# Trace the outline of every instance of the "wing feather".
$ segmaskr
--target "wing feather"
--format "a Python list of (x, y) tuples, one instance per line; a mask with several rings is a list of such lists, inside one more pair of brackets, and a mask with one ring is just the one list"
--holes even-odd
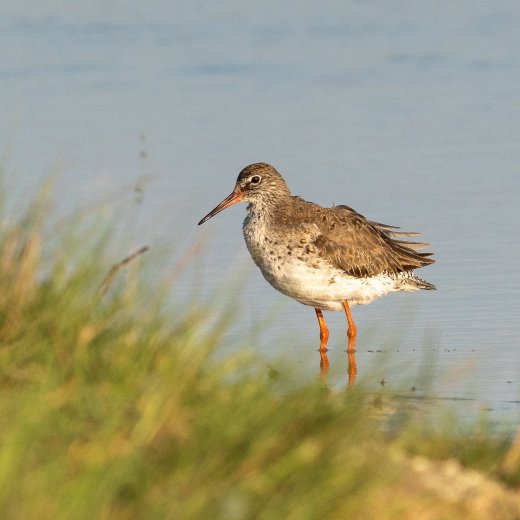
[(322, 218), (315, 222), (317, 229), (313, 242), (322, 257), (326, 258), (347, 273), (356, 276), (372, 276), (382, 273), (396, 274), (400, 272), (409, 271), (434, 263), (430, 252), (418, 252), (416, 251), (430, 245), (426, 243), (398, 240), (394, 237), (416, 236), (420, 234), (398, 231), (399, 228), (367, 220), (364, 216), (347, 206), (336, 206), (322, 212)]

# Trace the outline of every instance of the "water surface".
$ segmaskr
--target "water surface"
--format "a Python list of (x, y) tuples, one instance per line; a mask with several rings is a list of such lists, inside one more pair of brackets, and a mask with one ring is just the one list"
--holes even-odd
[[(514, 426), (520, 415), (520, 329), (517, 306), (520, 286), (518, 229), (520, 105), (520, 5), (515, 2), (438, 2), (423, 6), (402, 2), (261, 2), (228, 2), (214, 5), (158, 0), (148, 4), (91, 2), (81, 7), (62, 1), (48, 5), (29, 1), (3, 6), (0, 15), (0, 109), (4, 162), (16, 175), (9, 182), (18, 202), (26, 199), (40, 177), (57, 168), (65, 173), (59, 184), (59, 203), (64, 211), (117, 192), (125, 253), (140, 245), (173, 243), (178, 249), (203, 234), (208, 244), (195, 263), (198, 275), (181, 278), (177, 297), (189, 300), (195, 288), (205, 294), (232, 289), (229, 282), (251, 270), (241, 298), (241, 312), (228, 343), (254, 347), (269, 359), (283, 352), (307, 378), (317, 370), (318, 329), (313, 311), (273, 291), (252, 266), (240, 234), (245, 207), (231, 207), (200, 229), (195, 223), (232, 190), (236, 175), (248, 162), (272, 162), (285, 177), (293, 193), (324, 205), (347, 203), (371, 219), (423, 232), (438, 262), (419, 274), (439, 287), (435, 293), (391, 295), (366, 307), (352, 309), (358, 326), (358, 368), (375, 387), (384, 379), (388, 388), (403, 392), (411, 388), (448, 399), (468, 398), (460, 410), (490, 408), (495, 419)], [(344, 378), (345, 320), (342, 314), (326, 313), (330, 331), (331, 381), (340, 385)], [(139, 182), (145, 193), (137, 206), (131, 190)]]

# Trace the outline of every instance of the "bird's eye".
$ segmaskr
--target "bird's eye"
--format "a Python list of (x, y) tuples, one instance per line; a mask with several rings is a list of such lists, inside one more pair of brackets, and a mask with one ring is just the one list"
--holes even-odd
[(255, 175), (250, 179), (251, 184), (256, 184), (260, 183), (261, 179), (261, 177), (257, 175)]

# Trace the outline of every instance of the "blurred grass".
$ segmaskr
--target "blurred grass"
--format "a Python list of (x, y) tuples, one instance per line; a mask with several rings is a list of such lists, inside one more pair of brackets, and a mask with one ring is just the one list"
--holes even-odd
[(472, 506), (462, 499), (443, 503), (428, 485), (420, 486), (412, 463), (418, 456), (441, 460), (454, 459), (510, 486), (520, 485), (520, 442), (492, 436), (482, 424), (460, 430), (456, 422), (438, 428), (409, 419), (389, 436), (385, 421), (368, 402), (361, 384), (349, 392), (333, 391), (318, 380), (294, 384), (291, 373), (281, 365), (273, 377), (264, 362), (238, 346), (236, 356), (216, 356), (233, 309), (219, 311), (172, 299), (172, 289), (161, 277), (151, 275), (153, 260), (143, 254), (117, 271), (104, 295), (100, 288), (110, 269), (121, 258), (112, 259), (108, 251), (110, 231), (99, 223), (71, 222), (50, 237), (46, 225), (50, 209), (46, 193), (40, 194), (18, 218), (2, 216), (0, 236), (0, 519), (225, 518), (466, 518)]

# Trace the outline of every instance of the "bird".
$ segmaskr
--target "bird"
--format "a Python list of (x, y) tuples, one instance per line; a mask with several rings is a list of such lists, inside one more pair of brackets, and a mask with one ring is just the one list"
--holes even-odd
[(322, 311), (344, 311), (347, 319), (348, 353), (354, 353), (357, 329), (351, 313), (351, 306), (368, 304), (386, 294), (397, 291), (434, 290), (436, 286), (417, 276), (414, 271), (435, 262), (431, 257), (434, 253), (417, 251), (431, 245), (423, 242), (413, 242), (408, 239), (420, 234), (415, 232), (405, 232), (396, 227), (369, 220), (349, 206), (343, 205), (325, 207), (292, 195), (282, 175), (272, 165), (260, 162), (248, 165), (240, 171), (233, 191), (212, 210), (198, 222), (199, 226), (233, 204), (243, 201), (248, 203), (247, 214), (243, 224), (243, 233), (246, 245), (253, 260), (269, 284), (285, 295), (305, 305), (314, 307), (320, 331), (320, 354), (327, 351), (329, 332)]

